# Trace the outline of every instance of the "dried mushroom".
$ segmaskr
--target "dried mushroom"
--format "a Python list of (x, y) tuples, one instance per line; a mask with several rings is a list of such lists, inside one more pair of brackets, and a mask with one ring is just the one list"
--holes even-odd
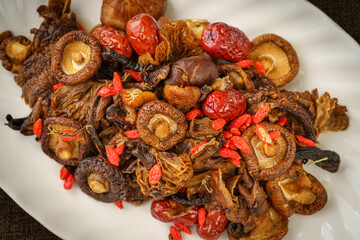
[(120, 200), (125, 198), (128, 190), (128, 184), (122, 173), (118, 169), (118, 168), (112, 165), (103, 158), (101, 157), (90, 157), (83, 160), (76, 169), (74, 176), (75, 181), (79, 186), (83, 192), (90, 196), (99, 201), (106, 202), (116, 202)]
[(136, 124), (139, 135), (142, 140), (147, 144), (153, 147), (158, 150), (163, 151), (171, 148), (185, 137), (186, 132), (188, 128), (187, 122), (183, 113), (170, 104), (160, 101), (156, 100), (145, 104), (139, 110)]
[(242, 151), (242, 155), (247, 165), (248, 172), (254, 179), (263, 180), (269, 180), (277, 178), (289, 169), (295, 157), (296, 145), (295, 140), (291, 132), (285, 128), (278, 125), (267, 122), (259, 123), (269, 131), (267, 132), (280, 131), (282, 136), (274, 140), (274, 145), (265, 144), (256, 134), (256, 124), (250, 127), (241, 135), (250, 147), (252, 153), (246, 153)]
[(75, 85), (84, 82), (92, 77), (97, 72), (101, 65), (101, 45), (95, 37), (83, 31), (72, 31), (61, 37), (54, 47), (51, 59), (51, 71), (58, 81), (66, 85)]
[(252, 60), (255, 62), (263, 62), (265, 69), (265, 76), (274, 82), (278, 86), (280, 87), (293, 80), (297, 74), (299, 70), (299, 61), (296, 52), (289, 42), (277, 35), (273, 34), (263, 34), (253, 39), (251, 43), (252, 47), (250, 52), (247, 58)]
[(192, 137), (201, 140), (206, 140), (210, 138), (214, 137), (220, 134), (221, 130), (216, 130), (212, 127), (213, 119), (212, 121), (209, 117), (205, 117), (203, 118), (195, 118), (191, 120), (189, 129), (188, 134)]
[(156, 95), (152, 92), (148, 91), (143, 91), (137, 88), (132, 88), (128, 89), (124, 89), (122, 96), (122, 101), (123, 99), (124, 104), (131, 108), (136, 108), (141, 106), (148, 102), (152, 101), (157, 100), (157, 99)]
[(329, 150), (323, 150), (317, 147), (297, 147), (296, 151), (296, 155), (295, 158), (298, 159), (302, 159), (305, 163), (309, 160), (313, 160), (316, 165), (328, 171), (333, 173), (338, 171), (341, 162), (340, 157), (336, 152)]
[(50, 117), (45, 120), (41, 138), (42, 138), (41, 146), (43, 151), (50, 157), (56, 161), (64, 165), (68, 165), (75, 166), (79, 165), (80, 161), (86, 157), (87, 157), (90, 146), (90, 141), (89, 137), (83, 127), (80, 123), (74, 120), (68, 118), (60, 117)]

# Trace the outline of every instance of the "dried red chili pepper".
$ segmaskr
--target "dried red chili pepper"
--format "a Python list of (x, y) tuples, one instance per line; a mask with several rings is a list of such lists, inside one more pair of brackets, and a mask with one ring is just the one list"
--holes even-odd
[(70, 175), (72, 174), (69, 172), (70, 171), (66, 169), (65, 166), (62, 166), (61, 170), (60, 168), (60, 179), (62, 180), (64, 180)]
[(116, 91), (116, 93), (121, 94), (123, 91), (123, 87), (120, 76), (119, 76), (117, 72), (114, 72), (113, 75), (114, 75), (113, 78), (113, 84)]
[(54, 86), (53, 84), (53, 89), (56, 90), (61, 87), (66, 85), (64, 84), (55, 84)]
[(241, 134), (240, 130), (237, 128), (232, 128), (230, 129), (230, 133), (231, 133), (236, 136), (240, 136)]
[(231, 122), (229, 126), (231, 128), (239, 128), (249, 119), (251, 119), (251, 115), (247, 113), (244, 114), (238, 117)]
[(223, 131), (223, 135), (225, 139), (229, 139), (234, 135), (228, 131)]
[(236, 147), (242, 151), (246, 153), (251, 153), (250, 147), (249, 146), (244, 139), (240, 136), (233, 136), (231, 139), (231, 140)]
[(131, 70), (125, 69), (125, 72), (130, 74), (134, 80), (138, 81), (139, 82), (143, 82), (143, 76), (141, 76), (138, 72)]
[(114, 88), (116, 87), (110, 86), (106, 86), (101, 88), (100, 89), (97, 94), (99, 96), (104, 97), (108, 97), (116, 95), (118, 93), (116, 89)]
[(241, 159), (241, 158), (237, 151), (227, 148), (222, 148), (219, 150), (219, 154), (223, 157), (225, 157), (235, 159)]
[(192, 233), (189, 227), (182, 224), (178, 222), (174, 222), (175, 227), (176, 227), (180, 230), (181, 230), (190, 235), (192, 234)]
[(257, 136), (265, 143), (271, 145), (273, 145), (273, 141), (270, 136), (267, 130), (264, 126), (258, 125), (256, 125), (256, 127), (255, 131)]
[(202, 111), (199, 109), (193, 109), (187, 113), (186, 114), (185, 116), (188, 121), (190, 121), (195, 118), (198, 117), (202, 117), (204, 115)]
[(270, 133), (269, 134), (272, 140), (273, 139), (274, 140), (281, 136), (281, 132), (279, 131), (274, 131)]
[(270, 109), (270, 106), (266, 105), (261, 107), (257, 110), (257, 111), (252, 117), (252, 121), (256, 124), (257, 124), (263, 121), (264, 119), (267, 115)]
[(223, 119), (217, 119), (213, 121), (212, 124), (212, 128), (216, 130), (220, 130), (224, 128), (223, 127), (226, 125), (226, 121)]
[(246, 60), (242, 60), (236, 63), (236, 64), (242, 68), (251, 68), (249, 67), (253, 66), (253, 61), (251, 60), (244, 59)]
[(59, 135), (59, 138), (65, 141), (70, 141), (74, 140), (80, 136), (80, 133), (79, 133), (75, 135), (72, 134), (75, 134), (75, 131), (67, 130), (64, 131), (59, 132), (62, 133), (63, 133), (71, 135), (72, 136), (67, 136)]
[(64, 189), (68, 190), (72, 188), (74, 180), (74, 178), (72, 174), (71, 174), (65, 179), (64, 184)]
[(149, 174), (149, 180), (150, 184), (157, 184), (160, 180), (162, 173), (160, 164), (156, 163), (158, 164), (156, 164), (150, 169)]
[(38, 118), (35, 122), (33, 126), (33, 132), (36, 136), (40, 138), (41, 137), (42, 129), (42, 119), (40, 118)]
[(190, 153), (193, 154), (198, 151), (200, 147), (208, 142), (207, 140), (204, 141), (191, 148), (190, 149)]
[(265, 67), (263, 63), (261, 62), (256, 62), (256, 71), (264, 75), (265, 75)]
[(134, 130), (129, 130), (124, 132), (124, 133), (128, 138), (133, 139), (138, 139), (139, 137), (139, 135), (137, 129), (132, 129)]
[(206, 218), (206, 210), (204, 208), (200, 208), (198, 211), (198, 223), (200, 226), (201, 229), (204, 226)]
[(109, 161), (112, 165), (119, 166), (120, 159), (119, 157), (113, 148), (109, 147), (106, 147), (106, 154)]
[(125, 143), (124, 143), (119, 146), (115, 148), (114, 149), (115, 152), (118, 156), (122, 154), (125, 148)]
[(182, 238), (181, 234), (179, 230), (173, 226), (170, 226), (170, 233), (174, 240), (182, 240)]
[(306, 146), (311, 147), (316, 147), (316, 143), (310, 139), (304, 137), (300, 135), (295, 135), (296, 138), (299, 143)]
[(281, 116), (283, 117), (280, 117), (278, 121), (275, 123), (281, 126), (284, 126), (285, 125), (287, 121), (287, 117), (285, 116)]
[(123, 205), (123, 201), (121, 200), (117, 202), (114, 203), (116, 204), (118, 208), (123, 209), (124, 208)]

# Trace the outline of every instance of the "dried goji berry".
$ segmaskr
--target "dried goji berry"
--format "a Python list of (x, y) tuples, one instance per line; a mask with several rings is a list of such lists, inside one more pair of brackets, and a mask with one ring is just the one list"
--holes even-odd
[(200, 208), (198, 211), (198, 223), (200, 226), (201, 229), (205, 223), (206, 217), (206, 210), (204, 208)]
[(230, 148), (232, 150), (237, 151), (238, 149), (230, 139), (229, 149)]
[(55, 84), (54, 86), (53, 84), (53, 89), (56, 90), (61, 87), (66, 85), (64, 84)]
[(281, 132), (279, 131), (274, 131), (270, 133), (269, 134), (272, 140), (273, 139), (274, 140), (278, 138), (279, 136), (280, 138)]
[(225, 139), (229, 139), (234, 135), (228, 131), (223, 131), (223, 135)]
[(138, 139), (140, 137), (138, 133), (137, 129), (132, 129), (134, 130), (129, 130), (124, 132), (124, 133), (128, 138), (133, 139)]
[(117, 202), (114, 203), (116, 204), (118, 208), (123, 209), (124, 208), (123, 205), (123, 201), (121, 200)]
[(124, 143), (119, 146), (115, 148), (114, 149), (115, 152), (118, 156), (122, 154), (125, 148), (125, 143)]
[(230, 148), (231, 142), (230, 138), (229, 140), (228, 138), (225, 143), (223, 145), (224, 147), (229, 148)]
[(156, 163), (158, 164), (156, 164), (150, 169), (149, 174), (149, 180), (150, 184), (157, 184), (159, 181), (161, 177), (162, 173), (160, 164)]
[(109, 147), (106, 147), (106, 154), (109, 161), (112, 165), (119, 166), (120, 159), (119, 157), (113, 148)]
[(113, 84), (115, 89), (118, 94), (121, 94), (123, 91), (123, 87), (120, 76), (119, 76), (117, 72), (114, 72), (113, 75), (114, 75), (113, 78)]
[(65, 180), (70, 174), (71, 176), (71, 174), (68, 169), (65, 168), (65, 166), (61, 166), (63, 167), (60, 169), (60, 178), (61, 180)]
[(253, 121), (251, 116), (248, 118), (247, 119), (244, 124), (247, 128), (248, 127), (253, 124)]
[(248, 125), (247, 127), (246, 124), (244, 124), (238, 129), (242, 132), (243, 132), (247, 129)]
[(97, 94), (99, 96), (103, 97), (107, 97), (112, 96), (117, 94), (117, 89), (116, 91), (115, 87), (111, 86), (107, 86), (100, 88), (100, 89)]
[(231, 122), (229, 126), (231, 128), (239, 128), (250, 118), (251, 120), (251, 115), (247, 113), (244, 114), (238, 117)]
[(223, 157), (231, 158), (236, 159), (241, 159), (241, 158), (237, 151), (227, 148), (222, 148), (219, 150), (219, 154)]
[(265, 67), (263, 63), (261, 62), (256, 62), (256, 71), (264, 75), (265, 75)]
[(273, 141), (270, 136), (267, 130), (264, 126), (258, 125), (256, 125), (256, 127), (255, 131), (257, 136), (265, 143), (271, 145), (273, 145)]
[(64, 135), (59, 135), (59, 138), (65, 141), (70, 141), (74, 140), (80, 136), (80, 133), (79, 133), (75, 135), (73, 135), (77, 132), (69, 130), (64, 130), (66, 131), (61, 131), (60, 133), (70, 134), (68, 136)]
[(204, 141), (191, 148), (190, 149), (190, 153), (193, 154), (198, 151), (200, 147), (208, 142), (207, 140)]
[(284, 126), (286, 124), (287, 118), (286, 116), (281, 116), (283, 117), (280, 117), (278, 121), (275, 123), (281, 126)]
[(233, 136), (231, 139), (231, 140), (237, 148), (246, 153), (250, 154), (251, 152), (250, 148), (246, 141), (240, 136)]
[(244, 59), (246, 60), (242, 60), (236, 63), (238, 65), (242, 68), (251, 68), (249, 67), (253, 65), (253, 61), (252, 60)]
[(252, 117), (252, 121), (256, 124), (257, 124), (264, 120), (264, 119), (267, 115), (270, 109), (270, 106), (266, 105), (261, 107), (257, 110), (257, 111)]
[(192, 234), (192, 233), (189, 227), (182, 224), (178, 222), (174, 222), (175, 227), (176, 227), (180, 230), (181, 230), (190, 235)]
[(133, 79), (139, 82), (143, 82), (143, 76), (141, 76), (138, 72), (131, 70), (125, 69), (125, 72), (129, 73), (132, 77)]
[(181, 234), (179, 230), (173, 226), (170, 226), (170, 233), (174, 240), (181, 240), (182, 238)]
[(299, 143), (306, 146), (311, 147), (316, 147), (316, 143), (310, 139), (304, 137), (300, 135), (295, 135), (296, 138)]
[(198, 117), (202, 117), (204, 115), (202, 111), (199, 109), (193, 109), (187, 113), (186, 114), (185, 116), (188, 121), (190, 121), (195, 118)]
[(217, 119), (213, 121), (212, 124), (212, 128), (216, 130), (220, 130), (224, 128), (223, 127), (226, 125), (226, 121), (223, 119)]
[(83, 26), (78, 22), (77, 23), (78, 30), (80, 30), (84, 31), (85, 30)]
[(40, 137), (42, 133), (42, 119), (40, 118), (38, 118), (33, 125), (33, 132), (36, 136), (40, 138)]
[(230, 133), (231, 133), (236, 136), (240, 136), (241, 134), (240, 130), (237, 128), (232, 128), (230, 129)]
[(72, 188), (74, 180), (74, 178), (72, 174), (71, 174), (68, 176), (67, 177), (64, 182), (64, 189), (68, 190)]
[(237, 159), (229, 158), (229, 162), (230, 160), (236, 167), (240, 167), (241, 165), (240, 159)]

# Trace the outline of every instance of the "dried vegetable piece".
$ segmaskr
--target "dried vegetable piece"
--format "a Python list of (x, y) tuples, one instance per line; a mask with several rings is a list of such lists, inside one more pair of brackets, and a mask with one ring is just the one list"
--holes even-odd
[[(336, 152), (328, 150), (324, 150), (320, 149), (317, 147), (297, 147), (296, 152), (296, 159), (302, 159), (306, 162), (309, 160), (313, 160), (316, 165), (330, 172), (335, 172), (339, 169), (340, 163), (341, 162), (340, 157)], [(320, 160), (322, 161), (317, 161)]]

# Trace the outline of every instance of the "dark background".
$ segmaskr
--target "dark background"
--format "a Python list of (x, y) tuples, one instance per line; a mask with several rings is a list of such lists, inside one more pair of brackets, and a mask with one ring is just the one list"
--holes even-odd
[[(31, 240), (48, 239), (59, 239), (25, 212), (14, 202), (9, 197), (4, 191), (0, 189), (0, 239), (4, 240), (27, 239)], [(310, 2), (320, 9), (331, 18), (360, 44), (360, 1), (358, 0), (337, 1), (323, 0), (311, 0)]]

